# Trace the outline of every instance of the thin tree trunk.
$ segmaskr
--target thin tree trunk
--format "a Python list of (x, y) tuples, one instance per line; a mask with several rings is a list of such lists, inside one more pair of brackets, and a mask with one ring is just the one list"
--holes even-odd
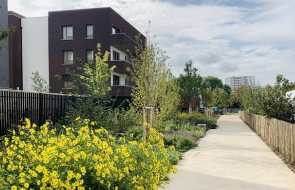
[(190, 101), (189, 103), (189, 114), (191, 115), (192, 114), (191, 103)]

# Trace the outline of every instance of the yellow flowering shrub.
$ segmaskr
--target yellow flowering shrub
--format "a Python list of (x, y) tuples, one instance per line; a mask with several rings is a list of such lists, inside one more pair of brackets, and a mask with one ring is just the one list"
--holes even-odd
[(103, 128), (94, 130), (90, 128), (92, 124), (87, 120), (81, 121), (77, 118), (81, 126), (78, 131), (73, 128), (64, 126), (64, 132), (57, 135), (55, 129), (49, 129), (49, 123), (44, 124), (39, 130), (35, 124), (31, 125), (30, 121), (26, 118), (26, 126), (20, 126), (17, 132), (13, 131), (13, 135), (9, 138), (6, 137), (3, 142), (4, 149), (0, 154), (0, 189), (76, 189), (80, 190), (87, 189), (112, 189), (117, 190), (126, 189), (140, 189), (144, 190), (151, 189), (156, 189), (161, 186), (168, 173), (176, 173), (177, 170), (168, 160), (169, 155), (164, 147), (164, 142), (160, 137), (160, 133), (152, 128), (147, 142), (139, 141), (127, 141), (122, 137), (118, 141)]

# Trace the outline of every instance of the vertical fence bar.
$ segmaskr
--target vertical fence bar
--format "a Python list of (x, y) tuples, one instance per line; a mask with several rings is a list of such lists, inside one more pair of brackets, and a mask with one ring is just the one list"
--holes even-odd
[(39, 96), (38, 100), (39, 106), (38, 110), (39, 114), (39, 123), (38, 121), (40, 127), (41, 126), (42, 126), (43, 121), (42, 123), (43, 111), (42, 113), (43, 109), (43, 97), (42, 93), (39, 93)]

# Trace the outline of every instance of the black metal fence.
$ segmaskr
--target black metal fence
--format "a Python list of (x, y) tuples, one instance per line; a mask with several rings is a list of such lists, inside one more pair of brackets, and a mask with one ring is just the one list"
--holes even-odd
[(6, 134), (10, 128), (12, 129), (21, 124), (25, 118), (30, 118), (31, 122), (36, 124), (40, 126), (48, 120), (52, 121), (54, 124), (63, 117), (65, 116), (65, 112), (73, 100), (74, 102), (76, 98), (73, 96), (65, 95), (61, 94), (41, 93), (19, 91), (9, 90), (0, 90), (0, 136)]

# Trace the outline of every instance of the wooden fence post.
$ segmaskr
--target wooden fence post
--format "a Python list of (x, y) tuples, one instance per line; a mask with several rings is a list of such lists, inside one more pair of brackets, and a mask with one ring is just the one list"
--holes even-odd
[(294, 165), (295, 163), (295, 126), (293, 123), (291, 133), (291, 160)]

